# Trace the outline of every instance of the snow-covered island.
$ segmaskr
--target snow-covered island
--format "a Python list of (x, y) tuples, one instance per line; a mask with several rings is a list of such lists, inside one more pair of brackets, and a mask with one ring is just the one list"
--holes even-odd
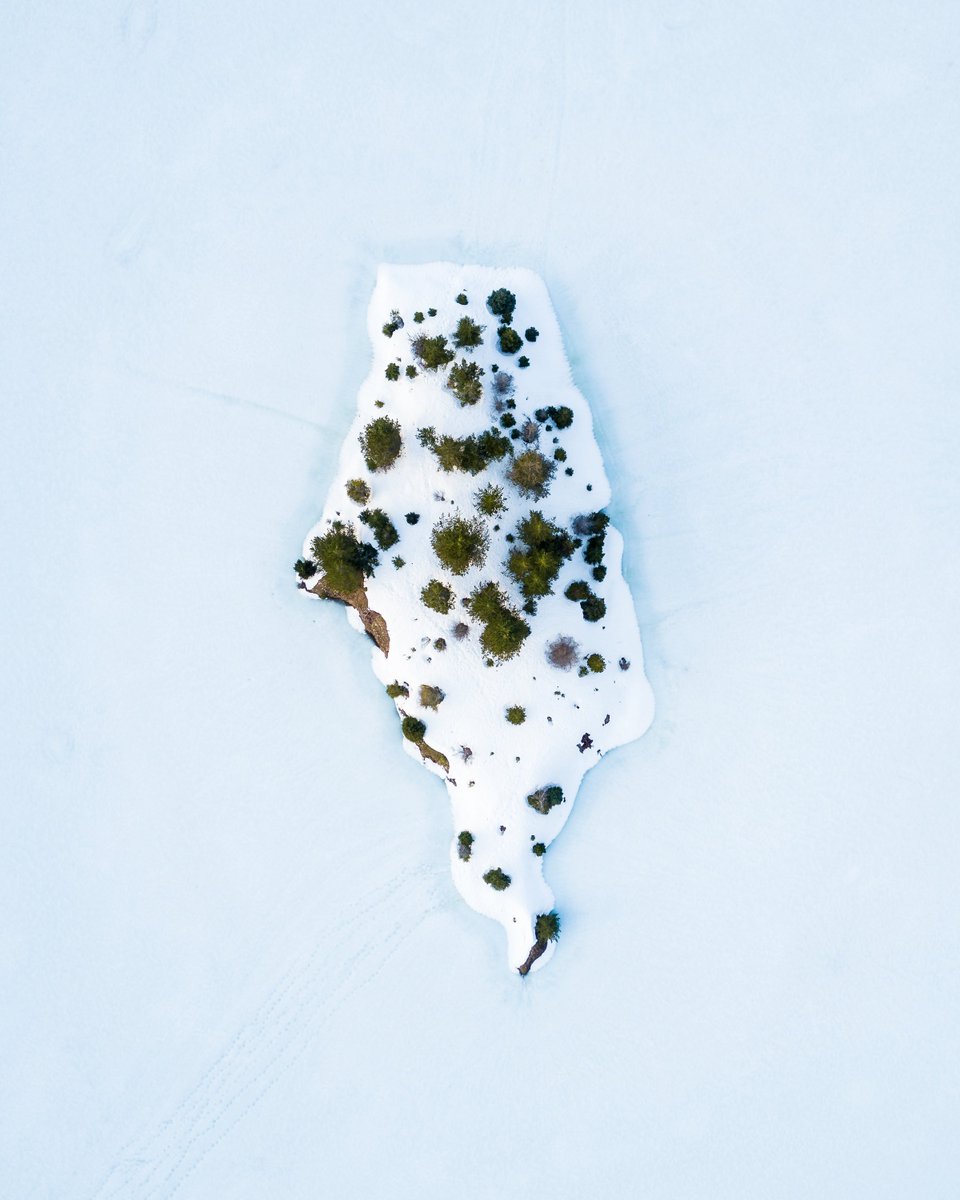
[(441, 264), (380, 268), (367, 319), (374, 357), (320, 522), (308, 534), (296, 570), (308, 594), (345, 603), (350, 622), (373, 639), (373, 670), (397, 708), (403, 747), (446, 781), (454, 818), (450, 857), (456, 886), (472, 907), (504, 924), (509, 963), (523, 974), (546, 963), (560, 932), (560, 919), (542, 867), (569, 815), (582, 778), (604, 753), (642, 735), (652, 721), (653, 706), (632, 599), (621, 570), (622, 540), (605, 512), (611, 496), (586, 400), (572, 382), (557, 320), (543, 282), (533, 272)]

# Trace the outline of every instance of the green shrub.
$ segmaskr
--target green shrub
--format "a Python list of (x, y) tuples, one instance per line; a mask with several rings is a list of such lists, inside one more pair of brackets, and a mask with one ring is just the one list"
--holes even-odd
[(567, 476), (573, 476), (574, 472), (573, 467), (566, 467), (564, 473)]
[(457, 295), (456, 299), (456, 303), (461, 305), (465, 305), (468, 303), (468, 299), (465, 293), (462, 292)]
[(397, 310), (393, 310), (390, 315), (390, 319), (382, 328), (382, 333), (388, 337), (392, 337), (394, 333), (403, 327), (404, 323)]
[(498, 288), (487, 297), (487, 306), (491, 312), (506, 324), (510, 324), (516, 305), (516, 296), (505, 288)]
[(385, 369), (385, 376), (388, 381), (397, 381), (400, 376), (400, 372), (399, 365), (395, 362), (390, 362)]
[(559, 914), (554, 910), (547, 914), (542, 914), (537, 917), (535, 924), (535, 935), (538, 942), (558, 941), (561, 930), (561, 920)]
[(454, 351), (447, 346), (447, 339), (442, 335), (437, 335), (431, 338), (422, 333), (411, 340), (411, 347), (414, 355), (422, 368), (429, 370), (435, 370), (451, 362), (455, 356)]
[(428, 316), (433, 317), (437, 315), (437, 308), (428, 308)]
[(526, 711), (521, 705), (514, 705), (506, 708), (506, 720), (513, 725), (522, 725), (526, 719)]
[(525, 368), (529, 367), (530, 363), (529, 358), (525, 355), (523, 355), (518, 359), (517, 364), (519, 368)]
[(437, 711), (440, 705), (445, 698), (444, 692), (438, 687), (432, 685), (422, 684), (419, 690), (419, 702), (422, 707)]
[(586, 664), (590, 671), (594, 673), (602, 673), (605, 669), (606, 664), (603, 656), (598, 653), (592, 653), (587, 657)]
[(402, 718), (401, 727), (403, 736), (408, 740), (417, 744), (422, 743), (424, 739), (426, 731), (426, 724), (420, 719), (410, 716), (406, 716)]
[(367, 468), (373, 472), (385, 471), (391, 468), (401, 453), (402, 447), (401, 429), (397, 421), (389, 417), (379, 417), (370, 422), (364, 430), (359, 439)]
[(559, 447), (553, 451), (553, 458), (558, 462), (565, 462), (567, 458), (567, 452), (561, 447)]
[(578, 669), (577, 673), (579, 677), (584, 678), (590, 673), (587, 666), (581, 665)]
[(299, 578), (304, 579), (308, 579), (317, 573), (317, 565), (311, 560), (297, 559), (294, 565), (294, 569)]
[(589, 586), (585, 581), (580, 580), (572, 582), (565, 590), (564, 594), (567, 599), (578, 602), (588, 599), (593, 595), (592, 591)]
[(492, 461), (498, 461), (510, 452), (510, 441), (494, 427), (480, 434), (458, 439), (448, 435), (437, 438), (434, 429), (421, 429), (418, 434), (422, 444), (434, 454), (441, 469), (446, 472), (461, 471), (475, 475), (487, 469)]
[(496, 890), (501, 891), (509, 887), (511, 882), (511, 877), (504, 872), (501, 868), (497, 867), (486, 872), (483, 876), (483, 881)]
[(421, 590), (421, 600), (424, 605), (432, 610), (444, 615), (448, 613), (453, 605), (455, 598), (454, 593), (439, 580), (433, 579)]
[(422, 311), (416, 311), (413, 316), (413, 321), (418, 324), (423, 322), (425, 318)]
[(472, 853), (472, 847), (474, 840), (473, 835), (468, 831), (461, 831), (458, 836), (458, 856), (463, 861), (469, 861)]
[(413, 526), (417, 524), (420, 518), (418, 513), (414, 512), (408, 512), (405, 516), (405, 520), (409, 525)]
[(462, 406), (474, 405), (482, 398), (483, 388), (481, 381), (484, 372), (477, 362), (468, 362), (465, 358), (450, 368), (447, 379), (447, 386), (454, 394)]
[(556, 785), (549, 785), (540, 788), (527, 796), (527, 804), (536, 811), (544, 815), (548, 814), (552, 808), (562, 803), (564, 799), (562, 789)]
[(362, 586), (365, 575), (371, 575), (379, 563), (379, 557), (373, 545), (359, 541), (352, 527), (340, 521), (334, 521), (326, 534), (314, 538), (312, 544), (313, 554), (329, 587), (336, 592), (349, 593)]
[(574, 541), (568, 533), (546, 518), (537, 510), (533, 510), (518, 524), (516, 536), (520, 544), (510, 551), (507, 562), (507, 570), (518, 584), (524, 597), (531, 600), (551, 593), (553, 584), (564, 562), (572, 556), (575, 548)]
[(406, 560), (398, 555), (393, 557), (392, 561), (392, 565), (397, 569), (399, 569), (406, 565)]
[(524, 335), (526, 340), (532, 343), (536, 341), (539, 335), (539, 331), (533, 326), (527, 328)]
[(501, 325), (498, 330), (498, 345), (501, 352), (509, 355), (515, 353), (522, 347), (523, 343), (521, 338), (514, 329), (508, 325)]
[(477, 491), (474, 496), (474, 503), (477, 510), (485, 516), (495, 517), (503, 513), (506, 509), (504, 493), (502, 488), (493, 484), (488, 484)]
[(593, 596), (581, 603), (581, 609), (584, 619), (589, 622), (596, 622), (602, 619), (606, 612), (606, 608), (605, 601), (601, 598)]
[(453, 338), (455, 347), (459, 349), (474, 348), (483, 344), (482, 333), (485, 327), (478, 324), (465, 315), (458, 322)]
[(446, 639), (442, 637), (439, 637), (434, 640), (433, 645), (434, 649), (439, 652), (444, 652), (447, 647)]
[(607, 569), (603, 564), (592, 568), (592, 576), (595, 581), (602, 582), (605, 578), (607, 573)]
[(507, 472), (507, 477), (523, 495), (542, 499), (548, 494), (550, 485), (556, 470), (556, 464), (536, 450), (531, 449), (523, 452), (515, 458)]
[(364, 509), (359, 515), (359, 520), (371, 529), (378, 547), (382, 550), (387, 550), (399, 541), (399, 534), (386, 512), (381, 509)]
[(409, 690), (405, 685), (401, 684), (397, 681), (387, 684), (385, 689), (388, 696), (393, 699), (400, 697), (409, 697)]
[(589, 538), (583, 556), (585, 561), (588, 565), (595, 566), (601, 565), (604, 554), (604, 547), (605, 535), (602, 533), (593, 535)]
[(508, 412), (500, 417), (500, 425), (504, 428), (513, 428), (516, 424), (516, 419), (512, 413)]
[(538, 857), (542, 857), (545, 853), (546, 849), (546, 845), (541, 842), (537, 842), (532, 847), (532, 853)]
[(408, 364), (405, 369), (405, 373), (407, 377), (411, 379), (416, 378), (418, 373), (416, 367), (411, 364)]
[(371, 490), (368, 484), (360, 479), (351, 479), (346, 483), (345, 488), (349, 499), (358, 504), (365, 505), (369, 502), (371, 495)]
[(444, 517), (434, 526), (431, 536), (431, 543), (438, 560), (455, 575), (463, 575), (472, 567), (481, 567), (485, 559), (489, 542), (489, 535), (483, 523), (477, 518), (467, 518), (459, 516)]
[(493, 658), (504, 661), (518, 653), (530, 631), (530, 627), (509, 605), (506, 596), (496, 583), (490, 582), (478, 586), (465, 602), (469, 612), (484, 624), (480, 639), (481, 647)]

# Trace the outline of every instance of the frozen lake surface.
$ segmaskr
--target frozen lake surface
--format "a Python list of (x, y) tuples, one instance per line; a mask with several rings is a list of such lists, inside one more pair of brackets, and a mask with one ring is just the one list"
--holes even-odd
[[(105, 3), (11, 7), (0, 18), (0, 236), (3, 492), (3, 786), (0, 813), (0, 1054), (6, 1101), (0, 1151), (4, 1195), (32, 1200), (487, 1196), (644, 1198), (956, 1197), (958, 1186), (958, 598), (958, 106), (956, 5), (707, 5), (699, 0), (477, 7), (400, 3), (358, 7)], [(565, 928), (551, 967), (523, 983), (503, 970), (502, 932), (463, 906), (450, 880), (445, 789), (394, 747), (396, 713), (370, 685), (367, 644), (344, 634), (340, 610), (301, 602), (290, 567), (326, 493), (370, 358), (364, 318), (378, 263), (444, 260), (531, 267), (549, 287), (577, 385), (591, 402), (658, 711), (651, 731), (591, 771), (548, 867)]]

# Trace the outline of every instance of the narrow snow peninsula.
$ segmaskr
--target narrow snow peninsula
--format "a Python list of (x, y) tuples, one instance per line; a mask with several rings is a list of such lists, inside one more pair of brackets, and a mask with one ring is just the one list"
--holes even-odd
[(654, 714), (632, 600), (621, 570), (622, 540), (604, 512), (611, 496), (586, 401), (572, 383), (556, 319), (544, 283), (530, 271), (434, 265), (381, 268), (367, 317), (374, 357), (320, 522), (310, 531), (296, 569), (311, 595), (345, 603), (352, 624), (373, 638), (373, 671), (396, 706), (403, 747), (446, 781), (453, 812), (452, 871), (457, 887), (470, 906), (504, 924), (510, 965), (524, 974), (546, 962), (560, 932), (560, 917), (542, 871), (552, 843), (566, 823), (584, 773), (611, 749), (642, 735)]

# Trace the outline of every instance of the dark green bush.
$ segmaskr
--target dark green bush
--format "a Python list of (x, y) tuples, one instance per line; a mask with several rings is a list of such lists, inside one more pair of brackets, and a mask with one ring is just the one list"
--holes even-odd
[(497, 867), (486, 872), (482, 877), (484, 882), (491, 886), (494, 890), (501, 891), (509, 887), (511, 882), (511, 877), (504, 872), (501, 868)]
[(422, 684), (419, 690), (419, 702), (422, 707), (437, 711), (440, 705), (445, 698), (444, 692), (438, 687), (432, 685)]
[(360, 479), (351, 479), (345, 484), (345, 489), (349, 498), (353, 501), (358, 504), (366, 505), (371, 497), (371, 490), (368, 484)]
[(310, 560), (298, 559), (294, 565), (294, 569), (297, 575), (302, 579), (306, 579), (311, 577), (318, 572), (317, 564)]
[(389, 470), (400, 455), (402, 448), (401, 428), (398, 422), (391, 417), (379, 417), (370, 422), (364, 430), (359, 439), (367, 468), (373, 472)]
[(581, 603), (581, 609), (584, 619), (590, 622), (596, 622), (602, 619), (606, 612), (606, 608), (605, 601), (601, 598), (593, 596)]
[(395, 362), (390, 362), (385, 369), (385, 376), (388, 381), (397, 381), (400, 376), (400, 372), (399, 365)]
[(601, 673), (604, 671), (606, 664), (603, 656), (598, 653), (592, 653), (587, 657), (586, 664), (590, 671), (594, 673)]
[(567, 599), (578, 602), (588, 599), (593, 593), (586, 581), (578, 580), (573, 582), (565, 589), (564, 594)]
[(467, 518), (460, 516), (443, 517), (434, 527), (431, 536), (431, 543), (438, 560), (455, 575), (463, 575), (472, 567), (483, 566), (489, 542), (489, 535), (483, 523), (477, 518)]
[(503, 513), (506, 509), (504, 493), (502, 488), (493, 484), (488, 484), (476, 492), (474, 496), (474, 503), (477, 510), (487, 516), (494, 517)]
[(589, 538), (583, 556), (585, 561), (588, 565), (595, 566), (601, 565), (604, 554), (604, 547), (605, 535), (602, 533), (593, 535)]
[(433, 317), (437, 315), (437, 308), (428, 308), (428, 316)]
[(490, 582), (477, 587), (465, 602), (469, 612), (484, 624), (480, 639), (481, 647), (496, 659), (503, 661), (512, 657), (519, 651), (530, 632), (530, 627), (509, 605), (506, 596), (496, 583)]
[(473, 835), (468, 831), (462, 831), (458, 836), (458, 856), (463, 861), (469, 861), (472, 853), (472, 847), (474, 840)]
[(405, 716), (402, 720), (401, 725), (402, 733), (405, 738), (416, 744), (423, 742), (427, 728), (425, 723), (420, 719), (410, 716)]
[(553, 451), (553, 458), (558, 462), (565, 462), (567, 458), (566, 451), (561, 447), (559, 447)]
[(538, 857), (542, 857), (545, 853), (546, 849), (546, 845), (541, 842), (537, 842), (532, 847), (532, 853)]
[(455, 601), (454, 593), (439, 580), (433, 579), (421, 590), (421, 600), (424, 605), (432, 610), (444, 615), (449, 612)]
[(543, 815), (549, 814), (550, 810), (564, 801), (562, 789), (556, 785), (549, 785), (538, 789), (526, 797), (528, 805)]
[(385, 691), (389, 697), (395, 699), (399, 697), (409, 697), (409, 689), (404, 685), (396, 681), (386, 685)]
[(523, 452), (515, 458), (507, 472), (507, 477), (523, 495), (542, 499), (548, 494), (550, 485), (556, 470), (556, 464), (538, 451), (533, 449)]
[(526, 711), (521, 705), (514, 705), (507, 708), (505, 713), (507, 721), (514, 725), (522, 725), (526, 719)]
[(350, 593), (362, 586), (365, 575), (371, 575), (379, 563), (379, 557), (373, 545), (358, 540), (352, 527), (340, 521), (334, 521), (326, 534), (314, 538), (312, 544), (313, 555), (319, 565), (327, 584), (332, 590), (343, 593)]
[(378, 547), (382, 550), (387, 550), (399, 541), (399, 534), (386, 512), (381, 509), (364, 509), (359, 515), (359, 520), (371, 529)]
[(442, 335), (437, 335), (431, 338), (422, 333), (411, 339), (411, 350), (422, 368), (429, 370), (435, 370), (453, 361), (455, 354), (453, 350), (448, 347), (446, 338)]
[(507, 570), (520, 587), (521, 592), (526, 599), (530, 600), (552, 593), (552, 585), (564, 562), (572, 556), (575, 548), (574, 541), (566, 531), (544, 517), (540, 511), (534, 509), (517, 525), (516, 538), (520, 544), (510, 551), (507, 561)]
[(539, 335), (539, 331), (533, 326), (527, 328), (524, 335), (527, 341), (532, 343), (536, 341)]
[(501, 352), (507, 354), (514, 354), (524, 345), (518, 333), (508, 325), (501, 325), (498, 330), (498, 345)]
[(481, 380), (484, 372), (478, 363), (464, 359), (450, 368), (447, 379), (447, 386), (454, 394), (463, 406), (476, 404), (482, 397), (483, 391)]
[(474, 348), (483, 344), (482, 333), (485, 327), (478, 324), (465, 315), (459, 320), (453, 337), (454, 345), (459, 349)]
[(561, 931), (561, 920), (559, 915), (555, 910), (547, 914), (542, 914), (537, 917), (535, 924), (535, 935), (538, 942), (558, 941)]
[(505, 288), (498, 288), (487, 297), (487, 306), (491, 312), (506, 324), (511, 323), (516, 304), (516, 296)]
[(511, 412), (507, 412), (500, 417), (500, 426), (507, 429), (514, 427), (516, 424), (516, 419)]
[(607, 572), (607, 568), (602, 565), (592, 568), (592, 576), (595, 581), (601, 582), (605, 579)]
[(405, 373), (407, 377), (411, 379), (416, 378), (418, 373), (416, 367), (411, 364), (408, 364), (405, 369)]
[(574, 472), (573, 467), (566, 467), (564, 473), (567, 476), (573, 476)]
[(420, 518), (419, 514), (415, 512), (409, 512), (405, 514), (405, 519), (408, 524), (412, 526), (416, 525)]
[(456, 302), (461, 305), (465, 305), (468, 303), (468, 299), (465, 293), (461, 292), (456, 296)]
[(522, 355), (518, 360), (517, 364), (519, 368), (525, 368), (529, 367), (530, 363), (529, 359), (526, 355)]

